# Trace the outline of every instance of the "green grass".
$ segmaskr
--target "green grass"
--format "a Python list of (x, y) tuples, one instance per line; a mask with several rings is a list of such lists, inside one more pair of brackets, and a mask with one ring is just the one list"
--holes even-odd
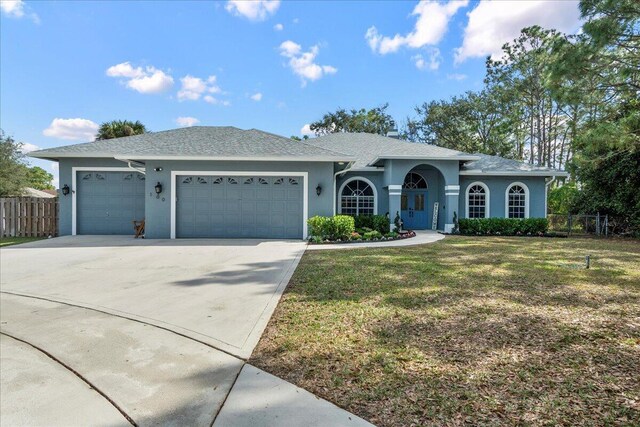
[(1, 238), (0, 239), (0, 247), (4, 247), (14, 245), (45, 239), (45, 237), (3, 237)]
[[(380, 426), (436, 425), (640, 425), (640, 243), (636, 240), (559, 239), (488, 237), (476, 238), (455, 236), (431, 245), (411, 247), (306, 252), (252, 357), (251, 363), (302, 387)], [(591, 255), (591, 270), (584, 269), (584, 255)]]

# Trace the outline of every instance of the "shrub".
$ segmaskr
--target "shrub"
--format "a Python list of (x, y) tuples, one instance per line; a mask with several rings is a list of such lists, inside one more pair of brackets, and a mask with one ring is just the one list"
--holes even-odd
[(355, 223), (355, 228), (357, 229), (361, 229), (366, 228), (373, 229), (373, 216), (371, 215), (357, 215), (353, 216)]
[(548, 228), (548, 220), (545, 218), (529, 218), (525, 219), (505, 218), (486, 218), (466, 219), (458, 219), (460, 233), (469, 235), (488, 234), (513, 235), (535, 235), (544, 234)]
[(369, 240), (378, 239), (382, 238), (383, 235), (379, 232), (376, 230), (365, 233), (363, 236), (364, 240)]
[(374, 215), (372, 218), (373, 225), (372, 229), (377, 231), (382, 234), (385, 234), (389, 232), (390, 228), (390, 222), (388, 217), (384, 215)]
[(355, 230), (353, 217), (345, 215), (338, 215), (333, 217), (316, 216), (309, 218), (307, 222), (310, 228), (310, 234), (313, 236), (318, 236), (324, 239), (336, 240), (339, 239), (348, 239)]
[(384, 237), (395, 239), (396, 238), (400, 235), (399, 234), (395, 232), (389, 232), (385, 234)]
[(310, 229), (309, 232), (312, 236), (318, 236), (322, 238), (325, 238), (335, 234), (335, 224), (332, 217), (316, 216), (308, 219), (307, 223)]
[(386, 215), (357, 215), (353, 217), (355, 221), (355, 229), (363, 229), (376, 230), (383, 234), (389, 232), (389, 220)]
[(346, 215), (337, 215), (332, 218), (335, 224), (335, 238), (339, 238), (341, 239), (345, 238), (349, 238), (354, 231), (355, 231), (354, 218), (350, 216)]

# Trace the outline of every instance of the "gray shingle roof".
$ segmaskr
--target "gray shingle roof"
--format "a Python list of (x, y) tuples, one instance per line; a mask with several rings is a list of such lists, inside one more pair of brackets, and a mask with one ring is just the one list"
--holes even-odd
[(562, 176), (567, 176), (566, 172), (560, 171), (546, 167), (537, 166), (522, 162), (497, 156), (493, 156), (484, 154), (476, 154), (480, 159), (468, 162), (463, 165), (461, 169), (461, 173), (466, 174), (482, 173), (483, 174), (522, 174), (545, 175), (549, 176), (553, 175)]
[(63, 157), (114, 157), (130, 159), (180, 158), (226, 159), (285, 160), (350, 161), (351, 156), (335, 151), (254, 129), (244, 130), (233, 127), (211, 127), (197, 126), (106, 140), (97, 141), (40, 150), (28, 154), (33, 157), (52, 159)]
[(310, 139), (306, 143), (320, 147), (341, 152), (355, 156), (356, 160), (352, 168), (360, 168), (370, 166), (379, 159), (390, 158), (408, 158), (472, 160), (477, 158), (477, 156), (429, 144), (415, 143), (379, 135), (366, 133), (336, 133)]

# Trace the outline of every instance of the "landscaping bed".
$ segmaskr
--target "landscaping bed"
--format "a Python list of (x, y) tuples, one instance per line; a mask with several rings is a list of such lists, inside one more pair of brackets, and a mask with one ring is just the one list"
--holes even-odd
[[(560, 239), (450, 236), (434, 244), (394, 248), (370, 248), (345, 251), (314, 251), (305, 253), (249, 362), (316, 394), (380, 426), (441, 425), (640, 425), (640, 262), (639, 240), (590, 239)], [(591, 255), (591, 269), (584, 269), (584, 255)]]
[(416, 236), (415, 231), (405, 230), (400, 230), (399, 226), (394, 226), (394, 231), (390, 231), (390, 226), (389, 219), (383, 215), (361, 215), (357, 216), (341, 215), (334, 216), (315, 216), (309, 219), (308, 223), (310, 231), (309, 243), (314, 244), (324, 244), (366, 242), (391, 241), (405, 239)]
[(317, 236), (313, 236), (309, 239), (309, 243), (314, 245), (331, 244), (342, 243), (346, 244), (353, 243), (387, 241), (403, 240), (417, 236), (416, 235), (415, 231), (410, 230), (398, 232), (392, 232), (385, 234), (377, 233), (371, 233), (371, 231), (362, 230), (362, 233), (355, 231), (350, 237), (342, 239), (342, 238), (334, 240), (327, 239)]

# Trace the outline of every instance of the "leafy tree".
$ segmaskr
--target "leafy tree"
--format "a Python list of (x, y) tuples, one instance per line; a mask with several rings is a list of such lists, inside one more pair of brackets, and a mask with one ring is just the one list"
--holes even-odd
[(293, 135), (289, 138), (296, 141), (308, 140), (309, 138), (309, 136), (308, 135), (304, 135), (302, 138), (294, 135)]
[(35, 167), (28, 168), (27, 173), (28, 186), (39, 190), (43, 190), (56, 189), (52, 183), (54, 178), (52, 174), (37, 166), (33, 166)]
[(548, 205), (549, 213), (566, 215), (572, 213), (572, 209), (576, 199), (578, 197), (579, 191), (576, 186), (575, 180), (561, 185), (555, 186), (549, 190), (548, 197)]
[(147, 131), (146, 127), (139, 121), (134, 122), (126, 120), (112, 120), (114, 121), (105, 122), (101, 124), (96, 136), (96, 140), (103, 140), (123, 137), (142, 134), (146, 133)]
[(454, 96), (448, 101), (431, 101), (415, 108), (417, 116), (413, 118), (408, 118), (402, 133), (404, 138), (412, 141), (438, 145), (449, 148), (467, 152), (475, 152), (511, 157), (512, 146), (507, 137), (507, 123), (501, 113), (495, 93), (485, 90), (478, 93), (468, 92), (461, 96)]
[(11, 136), (5, 136), (4, 132), (0, 129), (0, 196), (13, 196), (21, 194), (22, 190), (28, 185), (27, 173), (27, 169), (24, 164), (24, 155), (21, 150), (23, 144), (15, 141)]
[(392, 117), (386, 111), (388, 107), (388, 102), (381, 106), (368, 110), (363, 108), (359, 110), (353, 109), (349, 111), (340, 108), (334, 112), (328, 112), (321, 119), (310, 124), (310, 129), (318, 136), (334, 133), (345, 132), (359, 132), (374, 133), (384, 135), (395, 128), (395, 123)]
[(589, 213), (599, 212), (609, 214), (618, 231), (624, 231), (640, 234), (640, 119), (640, 3), (632, 0), (583, 0), (580, 4), (582, 16), (586, 21), (583, 27), (584, 34), (575, 40), (557, 45), (558, 59), (551, 75), (552, 81), (578, 80), (590, 83), (575, 86), (566, 90), (567, 95), (581, 102), (588, 112), (576, 132), (575, 145), (576, 154), (569, 165), (570, 171), (580, 183), (580, 191), (572, 207), (576, 212)]
[(567, 37), (555, 30), (545, 30), (538, 26), (532, 26), (522, 30), (518, 38), (503, 46), (503, 55), (499, 60), (487, 59), (487, 74), (485, 82), (488, 86), (496, 88), (502, 96), (503, 112), (511, 125), (513, 141), (519, 158), (533, 164), (559, 168), (571, 154), (567, 147), (567, 130), (570, 119), (559, 99), (555, 97), (549, 82), (549, 75), (555, 61), (554, 48), (558, 42)]

